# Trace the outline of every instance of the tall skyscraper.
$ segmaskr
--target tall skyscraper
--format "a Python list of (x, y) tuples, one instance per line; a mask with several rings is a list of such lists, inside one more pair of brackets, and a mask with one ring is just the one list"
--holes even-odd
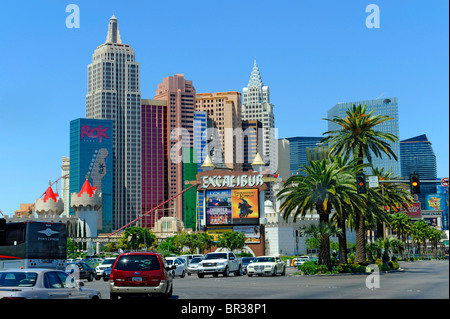
[[(398, 105), (398, 100), (396, 96), (392, 98), (358, 101), (352, 102), (339, 103), (328, 111), (328, 118), (331, 119), (337, 116), (342, 118), (346, 118), (346, 111), (354, 105), (367, 105), (366, 112), (374, 111), (372, 115), (383, 115), (391, 117), (393, 120), (386, 121), (376, 127), (375, 130), (387, 133), (391, 133), (399, 138), (399, 128)], [(388, 142), (399, 160), (394, 159), (384, 155), (381, 157), (377, 157), (372, 154), (372, 162), (374, 167), (380, 168), (384, 167), (385, 171), (389, 171), (393, 172), (393, 176), (400, 176), (401, 172), (400, 167), (400, 150), (399, 141), (395, 142)], [(328, 130), (337, 130), (341, 128), (338, 125), (328, 121)], [(366, 169), (367, 174), (371, 174), (371, 169)]]
[(86, 98), (86, 117), (94, 119), (111, 119), (113, 123), (113, 156), (114, 160), (113, 175), (113, 229), (117, 229), (141, 215), (141, 101), (139, 64), (135, 60), (135, 54), (130, 45), (122, 43), (118, 26), (117, 18), (113, 15), (110, 19), (106, 42), (98, 47), (92, 57), (92, 62), (88, 67), (88, 88)]
[[(324, 158), (324, 152), (320, 152), (321, 148), (320, 141), (323, 137), (291, 137), (285, 139), (289, 141), (290, 174), (291, 175), (295, 175), (299, 174), (299, 169), (302, 169), (304, 164), (305, 165), (309, 166), (309, 160), (319, 160)], [(319, 155), (322, 154), (322, 156)]]
[[(401, 176), (405, 179), (409, 179), (409, 175), (414, 173), (419, 174), (420, 180), (436, 180), (437, 174), (436, 157), (430, 142), (425, 134), (400, 141), (401, 172)], [(426, 205), (425, 201), (428, 194), (436, 194), (436, 183), (421, 183), (420, 190), (419, 199), (422, 209), (426, 209)]]
[(259, 69), (255, 60), (248, 87), (243, 88), (242, 116), (242, 120), (257, 120), (262, 123), (263, 131), (263, 154), (260, 154), (267, 166), (269, 166), (272, 173), (275, 173), (277, 169), (277, 149), (278, 145), (275, 127), (275, 122), (273, 110), (273, 105), (270, 101), (269, 87), (263, 85)]
[[(196, 91), (191, 81), (185, 79), (184, 75), (180, 74), (174, 74), (176, 75), (164, 78), (162, 83), (159, 84), (153, 99), (166, 101), (167, 105), (167, 143), (169, 158), (167, 173), (169, 189), (168, 190), (168, 199), (178, 194), (183, 191), (182, 152), (182, 147), (193, 148), (194, 116)], [(183, 221), (182, 210), (182, 196), (178, 196), (175, 200), (170, 201), (169, 208), (174, 208), (177, 217)]]
[(206, 111), (207, 113), (208, 119), (212, 120), (218, 131), (218, 136), (221, 140), (222, 153), (225, 165), (227, 167), (234, 170), (242, 170), (243, 164), (243, 160), (238, 160), (237, 155), (238, 149), (241, 144), (239, 144), (239, 138), (233, 134), (236, 128), (242, 129), (241, 114), (241, 96), (240, 92), (219, 92), (217, 93), (198, 93), (196, 96), (196, 111)]
[[(142, 98), (141, 103), (142, 151), (142, 212), (145, 213), (162, 203), (168, 199), (167, 168), (168, 164), (167, 143), (167, 102)], [(142, 225), (151, 229), (159, 219), (164, 216), (164, 210), (159, 210), (144, 217)]]

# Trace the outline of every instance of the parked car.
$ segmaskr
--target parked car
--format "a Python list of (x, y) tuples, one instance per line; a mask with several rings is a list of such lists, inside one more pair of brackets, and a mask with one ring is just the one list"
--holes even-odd
[(173, 278), (171, 274), (171, 270), (175, 270), (176, 266), (170, 266), (162, 255), (157, 253), (141, 252), (130, 252), (119, 255), (113, 265), (110, 277), (110, 293), (111, 299), (117, 299), (121, 297), (133, 296), (137, 295), (142, 296), (152, 296), (157, 295), (167, 297), (172, 296), (173, 290)]
[(182, 278), (184, 278), (187, 271), (187, 265), (184, 261), (184, 260), (177, 257), (167, 257), (166, 260), (169, 265), (170, 266), (175, 265), (176, 267), (172, 272), (173, 277), (178, 276), (179, 276)]
[(242, 260), (242, 271), (244, 275), (247, 273), (247, 266), (253, 261), (255, 257), (243, 257)]
[(199, 264), (203, 259), (203, 257), (196, 257), (192, 259), (188, 265), (187, 270), (188, 275), (195, 274), (196, 274), (198, 270), (198, 266)]
[(86, 263), (82, 262), (73, 262), (66, 265), (66, 272), (70, 273), (71, 272), (78, 272), (79, 279), (86, 279), (89, 281), (93, 281), (95, 277), (96, 273), (95, 269), (90, 266)]
[(99, 291), (93, 289), (85, 288), (83, 282), (76, 283), (71, 279), (69, 274), (59, 270), (43, 269), (35, 268), (37, 269), (11, 269), (0, 271), (0, 299), (101, 299), (101, 295)]
[(286, 275), (286, 264), (279, 257), (273, 256), (258, 256), (260, 257), (255, 257), (253, 261), (248, 265), (247, 269), (247, 273), (248, 277), (252, 277), (254, 275), (262, 276), (263, 275), (271, 275), (276, 276), (277, 274)]
[(101, 264), (100, 264), (95, 268), (96, 272), (95, 279), (98, 280), (102, 278), (103, 278), (103, 273), (105, 269), (110, 268), (111, 268), (113, 264), (116, 259), (116, 257), (107, 257), (109, 258), (105, 258)]
[(299, 266), (310, 260), (308, 256), (300, 256), (296, 258), (294, 262), (294, 266)]
[(102, 277), (104, 281), (108, 281), (110, 280), (110, 276), (112, 268), (108, 268), (104, 270), (103, 273)]

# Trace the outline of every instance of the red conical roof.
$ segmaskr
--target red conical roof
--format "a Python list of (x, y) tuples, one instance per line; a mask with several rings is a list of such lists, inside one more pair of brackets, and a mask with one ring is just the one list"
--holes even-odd
[(78, 193), (78, 197), (82, 197), (80, 196), (84, 193), (87, 193), (91, 198), (93, 195), (93, 191), (97, 190), (96, 189), (96, 187), (91, 187), (90, 183), (89, 182), (87, 178), (85, 182), (83, 185), (79, 194)]
[(49, 198), (53, 199), (55, 203), (56, 201), (57, 203), (57, 201), (56, 197), (60, 196), (56, 193), (54, 193), (50, 185), (47, 190), (43, 199), (44, 203), (46, 203)]

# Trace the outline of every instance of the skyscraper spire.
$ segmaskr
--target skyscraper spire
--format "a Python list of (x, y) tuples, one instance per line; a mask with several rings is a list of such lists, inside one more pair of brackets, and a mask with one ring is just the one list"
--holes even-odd
[(106, 43), (117, 43), (122, 44), (118, 27), (118, 24), (117, 19), (113, 13), (112, 17), (110, 19)]
[(254, 63), (254, 65), (252, 70), (250, 80), (248, 86), (249, 87), (254, 86), (258, 86), (262, 87), (263, 85), (261, 77), (257, 63), (255, 58)]

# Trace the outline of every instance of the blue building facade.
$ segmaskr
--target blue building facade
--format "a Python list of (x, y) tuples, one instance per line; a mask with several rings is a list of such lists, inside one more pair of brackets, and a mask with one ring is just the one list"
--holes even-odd
[[(408, 179), (410, 174), (414, 173), (419, 174), (420, 180), (436, 180), (437, 176), (437, 172), (436, 157), (431, 145), (432, 145), (425, 134), (400, 141), (401, 167), (401, 176), (406, 179)], [(420, 188), (419, 200), (421, 204), (421, 209), (426, 209), (426, 199), (427, 195), (434, 194), (437, 192), (436, 183), (421, 183)]]
[[(113, 203), (112, 199), (113, 189), (113, 128), (112, 120), (89, 119), (79, 118), (70, 122), (70, 176), (69, 193), (79, 192), (87, 177), (92, 186), (97, 188), (97, 191), (102, 193), (102, 206), (98, 216), (98, 232), (112, 232), (112, 219)], [(75, 215), (74, 211), (70, 208), (69, 215)]]
[(302, 165), (309, 165), (309, 160), (317, 160), (322, 159), (324, 155), (322, 151), (322, 147), (320, 144), (320, 142), (323, 137), (289, 137), (291, 138), (286, 138), (289, 142), (290, 168), (290, 174), (292, 175), (303, 174), (298, 170), (304, 167)]

